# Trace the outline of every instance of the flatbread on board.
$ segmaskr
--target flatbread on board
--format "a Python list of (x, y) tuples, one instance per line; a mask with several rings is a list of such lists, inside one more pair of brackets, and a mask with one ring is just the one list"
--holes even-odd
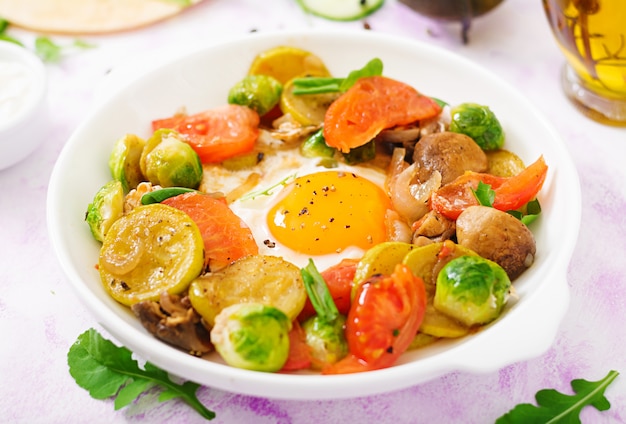
[[(0, 17), (7, 20), (12, 24), (23, 28), (39, 32), (69, 34), (97, 34), (113, 32), (131, 29), (147, 25), (159, 21), (177, 14), (187, 7), (174, 0), (0, 0)], [(190, 0), (194, 4), (202, 0)]]

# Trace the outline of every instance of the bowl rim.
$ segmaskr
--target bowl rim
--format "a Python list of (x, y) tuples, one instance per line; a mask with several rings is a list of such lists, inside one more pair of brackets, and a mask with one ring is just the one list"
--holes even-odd
[[(576, 170), (563, 141), (552, 126), (518, 90), (495, 74), (464, 57), (420, 41), (394, 35), (350, 30), (284, 30), (250, 34), (207, 46), (201, 46), (147, 73), (99, 105), (79, 126), (67, 142), (56, 163), (50, 179), (47, 216), (51, 242), (64, 272), (78, 296), (106, 331), (128, 348), (141, 346), (139, 354), (153, 363), (176, 375), (227, 391), (263, 397), (289, 399), (337, 399), (371, 395), (400, 389), (427, 381), (453, 371), (483, 372), (494, 371), (511, 363), (532, 358), (544, 352), (550, 347), (567, 309), (569, 296), (566, 278), (567, 266), (575, 247), (581, 217), (580, 186)], [(491, 78), (513, 95), (514, 99), (529, 109), (529, 113), (549, 135), (560, 158), (558, 170), (559, 178), (566, 176), (573, 180), (568, 188), (567, 198), (573, 206), (563, 218), (573, 229), (561, 240), (562, 248), (550, 253), (559, 266), (552, 266), (544, 277), (553, 283), (543, 285), (528, 295), (529, 301), (511, 311), (506, 318), (519, 321), (527, 305), (536, 302), (545, 308), (551, 308), (549, 322), (542, 322), (543, 335), (541, 342), (508, 358), (498, 357), (497, 352), (505, 348), (497, 339), (511, 340), (500, 320), (490, 326), (490, 330), (473, 335), (471, 340), (455, 346), (455, 350), (445, 350), (432, 357), (420, 359), (420, 376), (411, 375), (410, 364), (401, 364), (390, 368), (360, 374), (333, 376), (307, 375), (305, 383), (300, 375), (272, 374), (272, 380), (280, 389), (267, 388), (267, 374), (238, 369), (218, 364), (207, 365), (205, 360), (185, 361), (185, 365), (175, 362), (180, 357), (166, 349), (175, 350), (181, 354), (186, 354), (166, 345), (149, 334), (130, 329), (124, 320), (116, 316), (111, 319), (111, 309), (81, 281), (81, 277), (66, 256), (66, 240), (59, 223), (59, 207), (63, 166), (71, 154), (71, 150), (99, 112), (122, 98), (127, 89), (157, 75), (169, 66), (173, 66), (181, 60), (191, 60), (197, 55), (207, 55), (222, 48), (240, 46), (250, 42), (252, 36), (256, 42), (281, 41), (311, 37), (347, 37), (351, 42), (376, 41), (384, 44), (391, 43), (408, 49), (413, 48), (422, 53), (433, 54), (448, 61), (463, 65)], [(494, 352), (487, 355), (488, 359), (470, 364), (458, 360), (459, 352), (468, 355), (483, 355), (479, 347), (486, 343), (494, 343)], [(196, 378), (207, 372), (207, 366), (211, 373), (211, 379)], [(298, 390), (299, 384), (306, 384), (306, 391)], [(555, 297), (560, 300), (552, 305), (548, 300)], [(536, 319), (547, 318), (540, 310)]]

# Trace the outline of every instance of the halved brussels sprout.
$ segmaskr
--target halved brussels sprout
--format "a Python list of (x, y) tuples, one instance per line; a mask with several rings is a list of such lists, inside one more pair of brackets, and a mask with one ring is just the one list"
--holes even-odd
[(215, 326), (211, 330), (210, 336), (216, 350), (229, 365), (240, 368), (259, 371), (272, 372), (280, 370), (286, 362), (289, 352), (289, 332), (291, 328), (291, 321), (282, 311), (272, 306), (255, 303), (243, 303), (229, 306), (221, 311), (216, 318)]
[(161, 129), (156, 131), (148, 140), (141, 156), (140, 163), (142, 174), (154, 185), (159, 185), (163, 187), (183, 187), (195, 189), (199, 187), (202, 180), (203, 169), (199, 156), (177, 131), (169, 129)]
[(122, 183), (117, 180), (112, 180), (99, 189), (94, 197), (93, 202), (88, 205), (85, 219), (95, 239), (102, 242), (106, 234), (111, 226), (117, 219), (123, 215), (124, 199), (124, 192)]
[(486, 151), (499, 149), (504, 145), (504, 133), (501, 124), (495, 115), (488, 107), (474, 103), (463, 103), (451, 108), (451, 114), (450, 131), (467, 135), (473, 139), (482, 149)]
[(467, 326), (489, 323), (499, 316), (508, 299), (511, 282), (504, 269), (495, 263), (479, 256), (462, 256), (452, 260), (442, 268), (438, 275), (435, 296), (433, 302), (436, 309), (456, 319)]
[(279, 103), (280, 98), (283, 88), (282, 84), (273, 77), (266, 75), (248, 75), (231, 88), (228, 95), (228, 103), (246, 106), (254, 110), (261, 116), (267, 113)]
[(140, 166), (140, 159), (144, 148), (146, 144), (145, 140), (133, 134), (127, 134), (116, 141), (109, 159), (109, 166), (112, 177), (121, 182), (126, 193), (132, 189), (136, 188), (139, 183), (145, 180), (143, 173)]
[(310, 347), (310, 351), (312, 358), (312, 366), (317, 369), (321, 369), (326, 365), (334, 364), (348, 354), (348, 347), (344, 332), (345, 317), (339, 315), (334, 321), (326, 321), (317, 316), (313, 316), (302, 323), (302, 327), (305, 332), (305, 336), (306, 344)]

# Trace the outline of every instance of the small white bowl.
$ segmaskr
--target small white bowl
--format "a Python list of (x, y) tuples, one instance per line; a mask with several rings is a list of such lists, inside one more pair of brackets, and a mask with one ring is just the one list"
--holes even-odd
[(47, 78), (45, 66), (39, 58), (24, 47), (8, 42), (0, 41), (0, 170), (7, 168), (25, 159), (42, 142), (47, 124), (47, 115), (48, 111), (46, 98), (47, 88)]

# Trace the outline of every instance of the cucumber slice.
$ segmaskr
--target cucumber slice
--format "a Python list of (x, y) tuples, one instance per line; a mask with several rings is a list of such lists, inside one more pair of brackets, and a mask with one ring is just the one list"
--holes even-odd
[(297, 0), (301, 7), (307, 12), (326, 19), (338, 21), (352, 21), (360, 19), (370, 15), (383, 6), (385, 0)]

